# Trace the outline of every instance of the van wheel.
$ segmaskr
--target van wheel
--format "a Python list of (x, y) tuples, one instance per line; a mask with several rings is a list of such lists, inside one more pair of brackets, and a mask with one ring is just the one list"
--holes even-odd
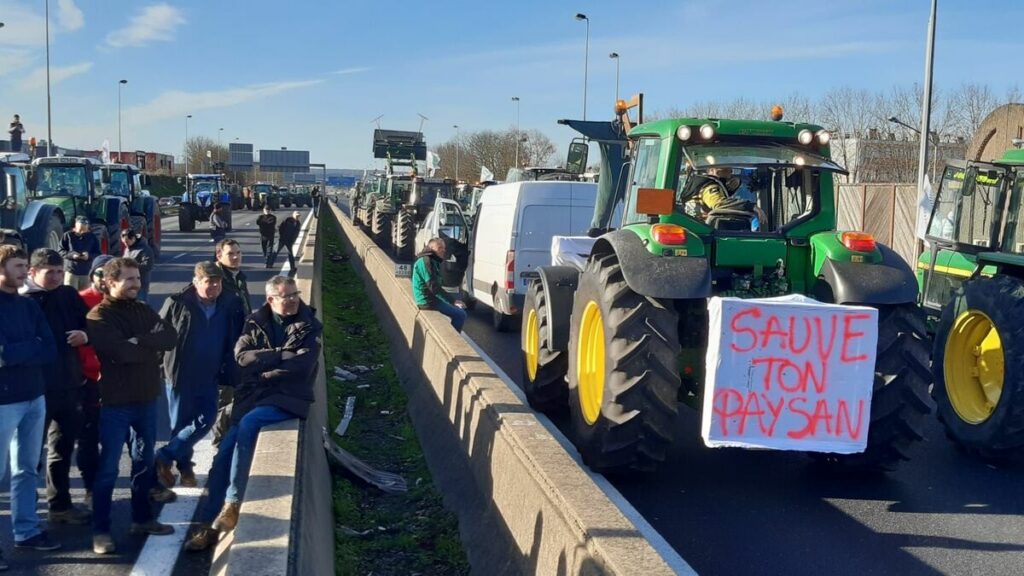
[(492, 304), (492, 325), (495, 331), (503, 333), (513, 331), (515, 324), (515, 317), (513, 316), (504, 314), (499, 311), (497, 305), (497, 299)]

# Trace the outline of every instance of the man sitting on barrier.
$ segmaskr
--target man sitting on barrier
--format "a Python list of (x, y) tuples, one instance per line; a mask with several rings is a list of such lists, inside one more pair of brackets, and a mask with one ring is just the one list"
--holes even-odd
[(265, 285), (267, 303), (247, 318), (242, 334), (235, 347), (235, 358), (241, 370), (241, 381), (235, 395), (231, 426), (221, 443), (212, 464), (207, 485), (208, 497), (200, 518), (203, 523), (186, 544), (186, 549), (192, 551), (203, 550), (216, 543), (221, 532), (232, 531), (237, 523), (259, 432), (265, 426), (295, 418), (305, 418), (314, 399), (313, 380), (320, 352), (322, 325), (315, 317), (314, 310), (302, 302), (294, 280), (280, 275), (271, 278)]
[(418, 258), (413, 267), (412, 284), (414, 299), (418, 308), (422, 310), (435, 310), (450, 318), (453, 327), (460, 333), (467, 318), (467, 314), (461, 301), (451, 302), (448, 294), (443, 288), (441, 281), (441, 267), (447, 254), (446, 242), (441, 238), (433, 238), (427, 244), (426, 248), (418, 254)]

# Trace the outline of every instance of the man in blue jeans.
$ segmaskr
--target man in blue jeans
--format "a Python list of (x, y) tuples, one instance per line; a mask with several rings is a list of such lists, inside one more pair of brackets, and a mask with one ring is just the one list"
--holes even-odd
[(131, 458), (131, 482), (132, 534), (166, 535), (174, 533), (173, 527), (156, 522), (149, 499), (154, 482), (154, 446), (156, 438), (157, 402), (162, 387), (159, 354), (173, 349), (177, 341), (176, 330), (147, 304), (136, 299), (142, 284), (138, 264), (130, 258), (114, 258), (102, 267), (107, 296), (86, 315), (90, 339), (102, 366), (99, 384), (102, 405), (100, 413), (100, 462), (93, 490), (93, 551), (97, 554), (110, 554), (116, 550), (110, 531), (111, 501), (125, 438), (129, 439)]
[(467, 314), (461, 301), (452, 301), (450, 296), (443, 288), (441, 281), (441, 267), (447, 254), (445, 241), (441, 238), (433, 238), (419, 254), (413, 267), (412, 284), (414, 300), (418, 308), (422, 310), (435, 310), (450, 318), (452, 326), (460, 333), (466, 320)]
[[(36, 302), (17, 293), (28, 277), (28, 256), (22, 249), (4, 244), (0, 249), (0, 327), (0, 470), (4, 469), (10, 453), (11, 475), (11, 514), (15, 547), (50, 551), (59, 548), (41, 528), (36, 508), (39, 464), (43, 439), (45, 412), (44, 392), (46, 388), (43, 367), (56, 361), (56, 347), (52, 332), (42, 311)], [(7, 567), (0, 553), (0, 571)]]
[(166, 488), (174, 487), (176, 479), (171, 467), (176, 463), (183, 487), (197, 486), (192, 460), (194, 445), (208, 433), (217, 415), (219, 385), (235, 386), (237, 371), (234, 355), (234, 346), (241, 332), (245, 316), (241, 298), (234, 292), (223, 289), (224, 273), (213, 261), (196, 263), (193, 281), (183, 291), (166, 299), (161, 316), (177, 330), (177, 343), (174, 349), (163, 354), (163, 367), (172, 429), (170, 442), (156, 453), (156, 470), (158, 479)]
[(313, 380), (320, 352), (322, 325), (315, 317), (313, 309), (302, 302), (294, 280), (284, 276), (275, 276), (265, 284), (267, 303), (250, 316), (235, 347), (235, 357), (241, 370), (241, 382), (236, 390), (231, 427), (222, 440), (209, 473), (207, 502), (200, 516), (201, 525), (186, 544), (186, 550), (203, 550), (216, 543), (221, 532), (233, 531), (237, 521), (259, 432), (265, 426), (293, 418), (305, 418), (314, 399)]

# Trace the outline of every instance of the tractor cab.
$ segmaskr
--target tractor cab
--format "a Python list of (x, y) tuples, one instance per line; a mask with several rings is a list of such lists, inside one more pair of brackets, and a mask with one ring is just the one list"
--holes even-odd
[(273, 210), (277, 210), (280, 206), (280, 198), (273, 184), (266, 182), (256, 182), (251, 188), (254, 201), (254, 205), (259, 207), (268, 206)]
[(215, 208), (219, 205), (225, 205), (225, 217), (230, 225), (232, 219), (231, 210), (232, 206), (230, 195), (223, 183), (223, 174), (189, 174), (187, 178), (186, 191), (182, 196), (178, 214), (180, 231), (189, 232), (194, 230), (197, 223), (208, 221)]
[(142, 173), (136, 165), (115, 163), (102, 165), (101, 172), (103, 191), (109, 196), (124, 198), (129, 208), (131, 227), (140, 238), (145, 238), (154, 252), (154, 256), (159, 256), (161, 239), (160, 226), (160, 214), (156, 198), (152, 197), (147, 189), (151, 184), (150, 176)]
[(29, 180), (35, 198), (70, 197), (88, 202), (102, 193), (102, 182), (99, 162), (91, 158), (61, 157), (46, 157), (33, 160)]
[(27, 248), (22, 233), (22, 225), (28, 202), (28, 194), (25, 175), (25, 167), (31, 160), (28, 155), (20, 153), (1, 153), (0, 158), (0, 175), (2, 179), (0, 183), (0, 244), (10, 244)]

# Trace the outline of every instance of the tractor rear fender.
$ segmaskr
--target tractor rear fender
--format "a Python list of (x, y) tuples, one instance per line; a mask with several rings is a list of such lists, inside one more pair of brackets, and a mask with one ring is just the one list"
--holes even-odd
[(592, 256), (615, 253), (618, 257), (625, 280), (630, 289), (639, 294), (655, 298), (672, 299), (710, 298), (712, 289), (710, 266), (706, 257), (670, 256), (661, 256), (653, 254), (648, 250), (639, 236), (627, 228), (614, 231), (599, 237), (592, 250)]
[(551, 327), (551, 349), (563, 351), (568, 349), (570, 326), (570, 318), (573, 306), (574, 297), (580, 272), (577, 268), (569, 266), (548, 266), (536, 268), (545, 294), (547, 325)]
[(55, 213), (64, 222), (66, 230), (68, 219), (58, 207), (49, 203), (38, 201), (33, 201), (28, 204), (24, 213), (21, 228), (23, 232), (23, 236), (29, 246), (45, 246), (45, 240), (51, 218)]
[(818, 280), (814, 289), (815, 298), (840, 304), (856, 304), (883, 305), (915, 303), (918, 295), (918, 283), (913, 271), (901, 257), (887, 246), (878, 243), (877, 248), (881, 253), (881, 261), (875, 263), (843, 261), (826, 258), (818, 273)]

